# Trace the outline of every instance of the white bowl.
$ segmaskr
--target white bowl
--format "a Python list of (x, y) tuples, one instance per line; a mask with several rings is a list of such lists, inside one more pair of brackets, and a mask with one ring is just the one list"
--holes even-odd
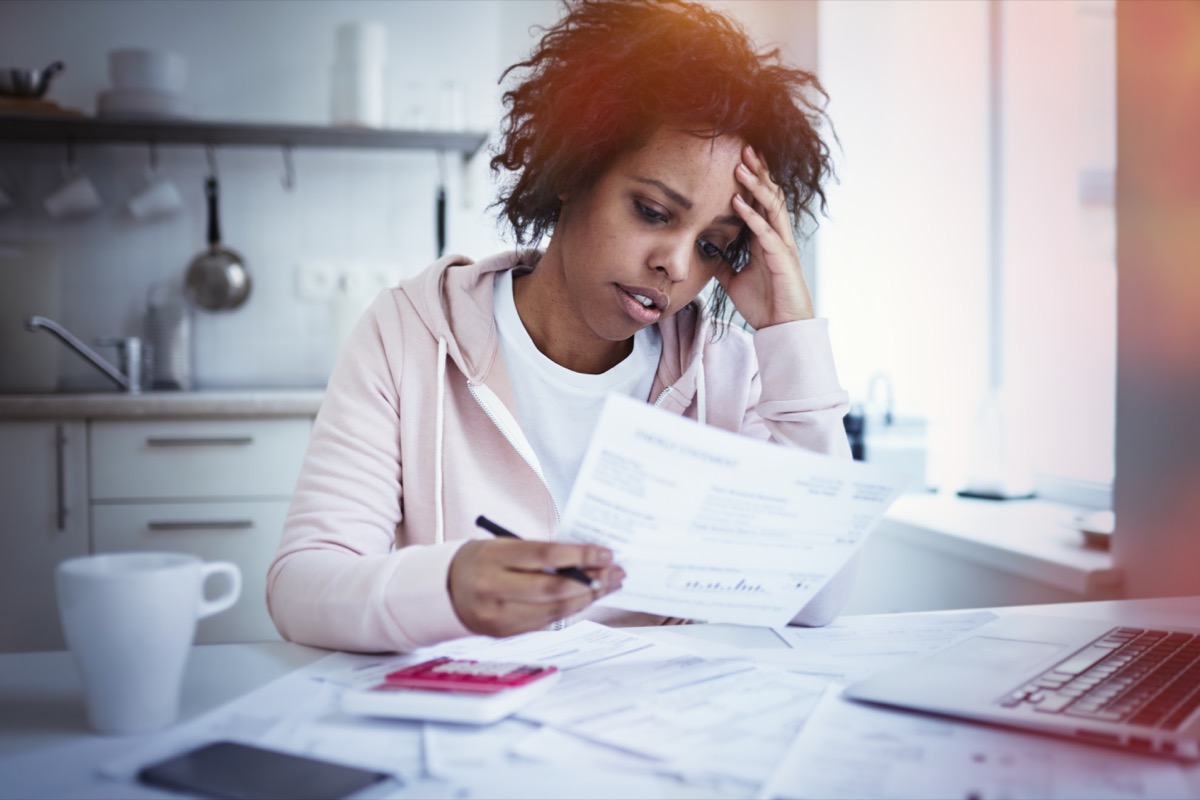
[(99, 93), (97, 100), (97, 115), (104, 117), (149, 118), (176, 118), (193, 116), (193, 109), (177, 94), (147, 90), (115, 89)]
[(135, 48), (111, 50), (108, 56), (110, 81), (115, 89), (145, 90), (169, 93), (177, 93), (183, 90), (187, 76), (187, 63), (182, 56), (169, 51)]

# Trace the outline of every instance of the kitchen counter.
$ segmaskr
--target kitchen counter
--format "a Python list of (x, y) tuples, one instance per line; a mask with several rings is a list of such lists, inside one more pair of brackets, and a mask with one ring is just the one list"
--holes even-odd
[(0, 395), (0, 420), (27, 419), (145, 418), (300, 417), (316, 416), (323, 397), (322, 389), (251, 389), (243, 390), (153, 391), (138, 394), (111, 392), (81, 393), (19, 394)]

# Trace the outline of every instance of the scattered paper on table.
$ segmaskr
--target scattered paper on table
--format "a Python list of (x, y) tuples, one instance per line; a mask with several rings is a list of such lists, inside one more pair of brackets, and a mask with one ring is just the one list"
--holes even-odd
[(996, 618), (995, 614), (983, 610), (922, 615), (877, 615), (842, 617), (827, 626), (819, 628), (788, 627), (777, 633), (793, 649), (755, 652), (756, 661), (782, 664), (789, 669), (847, 684), (897, 664), (926, 655), (949, 644), (979, 626)]
[(1189, 793), (1179, 764), (1162, 758), (1124, 753), (1117, 750), (871, 706), (840, 698), (841, 687), (831, 684), (759, 796), (761, 800), (818, 800), (847, 797), (862, 800), (962, 800), (966, 798), (1010, 798), (1014, 800), (1117, 800), (1187, 797)]
[[(399, 664), (438, 655), (475, 659), (558, 665), (562, 679), (545, 694), (517, 712), (519, 719), (546, 726), (571, 739), (546, 732), (510, 738), (509, 756), (550, 766), (580, 765), (579, 754), (588, 753), (587, 762), (599, 770), (620, 764), (634, 772), (674, 776), (685, 781), (736, 782), (747, 796), (763, 783), (804, 722), (827, 682), (769, 665), (760, 666), (743, 658), (703, 658), (678, 647), (585, 620), (561, 631), (540, 631), (502, 639), (474, 637), (440, 645), (405, 656), (347, 664), (333, 677), (336, 683), (371, 681)], [(450, 728), (426, 728), (427, 771), (446, 775), (451, 765), (464, 766), (474, 758), (461, 744), (492, 741), (485, 731), (453, 732)], [(315, 742), (315, 731), (304, 731), (300, 738)], [(298, 739), (278, 743), (296, 746)], [(532, 740), (549, 747), (530, 746)]]

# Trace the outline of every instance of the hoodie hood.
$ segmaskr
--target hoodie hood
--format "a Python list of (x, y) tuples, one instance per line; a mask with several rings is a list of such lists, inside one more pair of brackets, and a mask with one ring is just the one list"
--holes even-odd
[[(396, 289), (408, 298), (434, 339), (444, 343), (447, 358), (474, 384), (483, 383), (492, 370), (500, 352), (493, 312), (494, 273), (510, 269), (533, 270), (543, 254), (537, 249), (523, 249), (497, 254), (478, 261), (456, 254), (447, 255), (421, 274), (400, 284)], [(673, 315), (657, 323), (662, 336), (663, 350), (651, 399), (657, 398), (669, 389), (661, 401), (664, 407), (681, 411), (691, 404), (702, 381), (703, 370), (701, 357), (705, 343), (712, 333), (712, 323), (698, 302), (694, 300)]]
[(466, 256), (455, 254), (447, 255), (416, 277), (399, 285), (398, 290), (408, 298), (435, 340), (445, 342), (447, 356), (472, 383), (481, 383), (490, 370), (498, 352), (498, 339), (493, 317), (493, 273), (536, 264), (541, 254), (536, 250), (518, 250), (495, 255), (476, 262)]

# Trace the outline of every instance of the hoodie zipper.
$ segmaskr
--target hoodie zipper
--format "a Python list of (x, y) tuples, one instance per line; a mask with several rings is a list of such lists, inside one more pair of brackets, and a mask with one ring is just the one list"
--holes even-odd
[[(561, 522), (561, 514), (541, 470), (540, 465), (534, 460), (518, 442), (516, 437), (520, 436), (531, 453), (532, 449), (521, 433), (513, 434), (491, 407), (490, 403), (477, 391), (476, 384), (468, 382), (468, 388), (472, 396), (485, 414), (510, 445), (532, 470), (550, 495), (551, 503), (554, 510), (556, 523)], [(674, 391), (673, 387), (667, 386), (662, 390), (653, 403), (653, 407), (659, 407), (670, 393)]]
[[(536, 475), (550, 497), (555, 516), (556, 524), (561, 522), (561, 515), (540, 467), (531, 454), (532, 450), (522, 433), (510, 431), (508, 427), (493, 409), (489, 401), (478, 391), (476, 384), (468, 382), (468, 388), (472, 396), (488, 418), (509, 444)], [(653, 403), (653, 407), (658, 407), (674, 389), (668, 385), (660, 393)], [(553, 630), (563, 630), (564, 620), (556, 620), (553, 625)], [(520, 442), (525, 444), (524, 449)], [(516, 437), (520, 436), (520, 441)]]
[[(544, 477), (540, 467), (532, 454), (532, 450), (522, 433), (518, 432), (514, 434), (492, 408), (488, 400), (477, 391), (476, 385), (468, 383), (468, 388), (473, 397), (504, 438), (536, 475), (550, 496), (552, 506), (554, 510), (556, 523), (561, 522), (561, 515), (547, 482)], [(523, 449), (517, 438), (519, 436), (526, 446)]]
[[(521, 432), (511, 432), (499, 415), (492, 408), (489, 401), (478, 391), (475, 384), (468, 382), (468, 388), (472, 396), (485, 414), (505, 439), (535, 474), (545, 488), (555, 514), (556, 527), (561, 520), (561, 515), (553, 496), (541, 470), (532, 453), (532, 449)], [(553, 623), (553, 630), (563, 630), (564, 622), (560, 619)], [(523, 449), (521, 442), (526, 445)], [(520, 436), (520, 441), (515, 437)]]

